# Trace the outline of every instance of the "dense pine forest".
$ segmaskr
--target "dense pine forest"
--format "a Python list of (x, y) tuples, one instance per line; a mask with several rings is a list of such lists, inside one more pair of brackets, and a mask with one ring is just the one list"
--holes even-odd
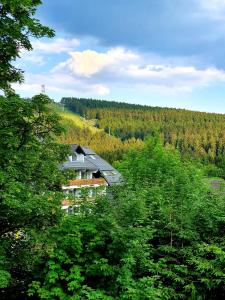
[(79, 114), (87, 119), (96, 119), (96, 127), (102, 129), (106, 132), (124, 141), (128, 140), (132, 138), (143, 140), (150, 135), (154, 136), (159, 135), (165, 146), (171, 145), (181, 153), (183, 157), (199, 161), (206, 165), (211, 164), (215, 164), (220, 167), (224, 166), (225, 143), (225, 115), (221, 114), (198, 112), (178, 109), (154, 107), (108, 101), (95, 100), (91, 99), (66, 98), (62, 98), (61, 104), (72, 112)]

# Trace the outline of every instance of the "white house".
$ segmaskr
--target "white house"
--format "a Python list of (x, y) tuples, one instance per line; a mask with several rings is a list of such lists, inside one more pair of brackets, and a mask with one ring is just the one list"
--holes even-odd
[(113, 185), (122, 183), (122, 177), (120, 173), (115, 169), (107, 162), (90, 149), (76, 144), (72, 144), (71, 147), (71, 154), (66, 162), (61, 165), (61, 169), (64, 170), (70, 169), (75, 171), (75, 178), (69, 180), (67, 184), (62, 186), (62, 189), (65, 193), (65, 198), (62, 202), (62, 209), (63, 209), (70, 213), (75, 206), (71, 207), (71, 199), (81, 199), (83, 195), (90, 198), (94, 198), (98, 194), (106, 193), (106, 188)]

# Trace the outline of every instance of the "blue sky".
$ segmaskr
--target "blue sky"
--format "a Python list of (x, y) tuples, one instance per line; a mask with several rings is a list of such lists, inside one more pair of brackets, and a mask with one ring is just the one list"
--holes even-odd
[(57, 101), (64, 96), (89, 97), (122, 101), (158, 106), (174, 107), (205, 111), (225, 113), (225, 0), (78, 0), (67, 0), (61, 1), (43, 0), (43, 5), (38, 9), (37, 16), (43, 23), (55, 29), (56, 35), (53, 39), (44, 39), (33, 41), (33, 53), (21, 52), (21, 58), (15, 64), (25, 70), (25, 83), (21, 86), (15, 85), (16, 90), (24, 96), (30, 96), (40, 92), (42, 83), (46, 85), (46, 93)]

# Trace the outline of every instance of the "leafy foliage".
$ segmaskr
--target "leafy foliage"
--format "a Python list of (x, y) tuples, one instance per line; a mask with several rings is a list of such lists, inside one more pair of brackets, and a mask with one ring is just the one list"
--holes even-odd
[(59, 220), (61, 215), (60, 204), (61, 197), (58, 191), (62, 180), (62, 176), (58, 168), (58, 164), (64, 159), (68, 151), (67, 147), (55, 143), (55, 136), (60, 134), (62, 130), (58, 116), (50, 112), (48, 106), (50, 101), (46, 95), (34, 96), (31, 101), (24, 101), (15, 95), (7, 98), (0, 96), (0, 187), (1, 191), (0, 198), (0, 245), (1, 287), (9, 286), (10, 291), (19, 286), (22, 289), (25, 282), (30, 276), (35, 256), (42, 247), (41, 241), (48, 228), (55, 225)]
[(13, 62), (20, 56), (20, 51), (24, 49), (29, 51), (33, 49), (30, 40), (31, 37), (39, 38), (45, 36), (50, 37), (54, 37), (54, 31), (43, 25), (36, 19), (34, 17), (37, 6), (41, 4), (41, 0), (21, 0), (17, 1), (11, 0), (0, 0), (0, 70), (0, 89), (6, 92), (11, 91), (10, 84), (15, 82), (19, 82), (23, 81), (22, 70), (16, 68)]
[(113, 197), (100, 199), (94, 204), (83, 204), (79, 214), (65, 218), (60, 227), (54, 229), (51, 233), (51, 247), (43, 255), (43, 262), (37, 269), (37, 278), (30, 287), (30, 295), (37, 295), (41, 299), (111, 299), (215, 299), (224, 297), (224, 250), (223, 234), (225, 201), (223, 196), (213, 195), (204, 184), (201, 172), (190, 164), (181, 162), (179, 155), (172, 150), (165, 150), (157, 140), (150, 140), (142, 150), (133, 150), (118, 166), (126, 178), (126, 186), (118, 187), (112, 190)]
[[(158, 108), (96, 100), (65, 98), (61, 101), (70, 110), (94, 121), (83, 120), (79, 123), (73, 116), (65, 114), (63, 122), (54, 111), (51, 101), (44, 95), (35, 96), (30, 100), (25, 101), (12, 94), (10, 83), (22, 81), (22, 71), (12, 65), (22, 49), (32, 50), (30, 37), (53, 36), (53, 31), (42, 25), (33, 17), (40, 0), (0, 0), (0, 89), (6, 92), (9, 97), (0, 97), (0, 279), (0, 291), (1, 299), (27, 299), (26, 291), (31, 299), (107, 299), (141, 300), (146, 299), (223, 299), (225, 295), (224, 285), (225, 275), (224, 213), (225, 209), (224, 192), (211, 192), (202, 177), (202, 172), (181, 158), (173, 149), (177, 148), (183, 157), (193, 157), (207, 165), (208, 172), (218, 176), (223, 174), (224, 158), (224, 115), (197, 113), (181, 110)], [(64, 178), (58, 167), (68, 154), (68, 148), (56, 143), (56, 136), (60, 142), (86, 144), (111, 161), (121, 159), (123, 153), (132, 148), (128, 155), (118, 165), (126, 180), (126, 184), (112, 189), (109, 197), (98, 198), (95, 203), (84, 201), (79, 208), (79, 212), (72, 216), (64, 216), (61, 211), (60, 204), (62, 196), (59, 192), (62, 182), (73, 174), (68, 172)], [(142, 142), (148, 134), (160, 136), (162, 143), (156, 139), (150, 140), (144, 148)], [(67, 133), (62, 134), (62, 123), (67, 126)], [(222, 168), (214, 170), (214, 162)], [(96, 128), (90, 127), (96, 121)]]

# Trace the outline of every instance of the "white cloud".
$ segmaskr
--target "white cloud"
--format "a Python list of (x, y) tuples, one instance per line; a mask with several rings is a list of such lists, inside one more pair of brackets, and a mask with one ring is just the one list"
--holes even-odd
[(225, 73), (223, 70), (219, 70), (215, 68), (198, 69), (192, 66), (177, 66), (155, 65), (147, 65), (142, 68), (136, 65), (130, 65), (127, 70), (127, 74), (137, 79), (141, 80), (148, 79), (150, 83), (152, 79), (154, 82), (158, 81), (158, 84), (165, 84), (169, 85), (170, 84), (180, 86), (184, 85), (185, 86), (189, 85), (190, 88), (198, 85), (206, 85), (212, 82), (217, 81), (225, 81)]
[(74, 48), (75, 48), (80, 45), (80, 41), (77, 39), (71, 39), (57, 38), (50, 41), (46, 42), (45, 42), (38, 40), (33, 42), (32, 44), (34, 51), (38, 51), (48, 53), (63, 53), (63, 52), (67, 53), (74, 50)]
[(16, 91), (22, 93), (23, 96), (30, 96), (41, 93), (41, 87), (43, 83), (46, 89), (46, 93), (51, 97), (59, 99), (64, 95), (67, 96), (80, 96), (84, 95), (88, 97), (96, 96), (94, 97), (103, 96), (109, 94), (110, 92), (109, 88), (103, 84), (90, 84), (79, 80), (68, 74), (58, 73), (52, 73), (48, 74), (26, 74), (25, 79), (25, 83), (21, 84), (14, 84), (13, 87)]
[(21, 53), (21, 58), (23, 63), (29, 62), (33, 64), (42, 65), (45, 63), (45, 60), (43, 56), (36, 54), (38, 53), (32, 52), (34, 53), (30, 53), (23, 51)]
[(170, 64), (166, 64), (165, 59), (161, 59), (161, 64), (159, 62), (155, 63), (154, 57), (145, 55), (144, 56), (122, 48), (112, 48), (105, 52), (100, 52), (89, 50), (80, 52), (78, 51), (70, 53), (71, 58), (57, 65), (52, 71), (53, 74), (59, 72), (71, 74), (75, 78), (79, 78), (80, 80), (90, 84), (100, 85), (107, 85), (107, 89), (103, 89), (99, 89), (99, 94), (103, 93), (108, 94), (107, 90), (117, 86), (129, 88), (129, 85), (139, 87), (153, 87), (154, 90), (158, 87), (168, 91), (170, 89), (177, 92), (186, 91), (191, 91), (196, 87), (209, 85), (216, 82), (225, 81), (225, 71), (214, 68), (203, 68), (201, 69), (188, 64), (182, 65), (180, 60), (177, 66), (175, 61)]
[(81, 52), (77, 52), (71, 53), (71, 58), (70, 63), (69, 65), (71, 69), (75, 74), (88, 77), (100, 71), (105, 67), (109, 65), (112, 61), (110, 57), (106, 54), (102, 53), (98, 53), (94, 51), (88, 50), (87, 51)]
[(113, 48), (108, 51), (104, 53), (98, 52), (91, 50), (82, 51), (70, 52), (71, 58), (65, 62), (58, 65), (55, 70), (58, 68), (63, 68), (67, 65), (74, 74), (79, 76), (90, 77), (100, 72), (108, 67), (114, 67), (119, 66), (121, 62), (128, 62), (137, 59), (139, 56), (130, 51), (127, 51), (122, 48)]
[(46, 42), (44, 42), (39, 40), (35, 41), (32, 42), (33, 47), (33, 51), (32, 52), (21, 49), (20, 54), (21, 59), (17, 60), (16, 64), (20, 67), (21, 67), (21, 65), (23, 70), (27, 63), (29, 63), (34, 64), (40, 66), (46, 64), (49, 55), (52, 54), (68, 53), (74, 50), (80, 43), (80, 41), (76, 39), (69, 39), (57, 38), (50, 41)]
[(102, 84), (95, 84), (97, 85), (93, 85), (91, 88), (93, 91), (93, 93), (101, 96), (108, 95), (110, 93), (110, 89)]
[[(41, 90), (41, 85), (45, 84), (47, 93), (60, 95), (73, 96), (99, 97), (113, 94), (115, 90), (123, 91), (128, 93), (132, 91), (137, 94), (140, 90), (140, 93), (144, 91), (149, 92), (153, 91), (165, 95), (187, 93), (191, 92), (198, 87), (203, 87), (221, 82), (225, 82), (225, 71), (213, 67), (201, 68), (194, 66), (194, 63), (186, 60), (182, 62), (181, 58), (170, 60), (149, 54), (142, 54), (131, 51), (121, 47), (116, 47), (103, 52), (91, 50), (68, 52), (70, 58), (59, 63), (47, 73), (43, 74), (27, 74), (25, 84), (20, 86), (16, 85), (16, 89), (23, 93), (39, 93)], [(38, 60), (38, 56), (31, 58), (31, 60)]]
[(222, 21), (224, 21), (225, 17), (225, 0), (199, 0), (200, 6), (204, 14), (208, 17), (213, 20)]

